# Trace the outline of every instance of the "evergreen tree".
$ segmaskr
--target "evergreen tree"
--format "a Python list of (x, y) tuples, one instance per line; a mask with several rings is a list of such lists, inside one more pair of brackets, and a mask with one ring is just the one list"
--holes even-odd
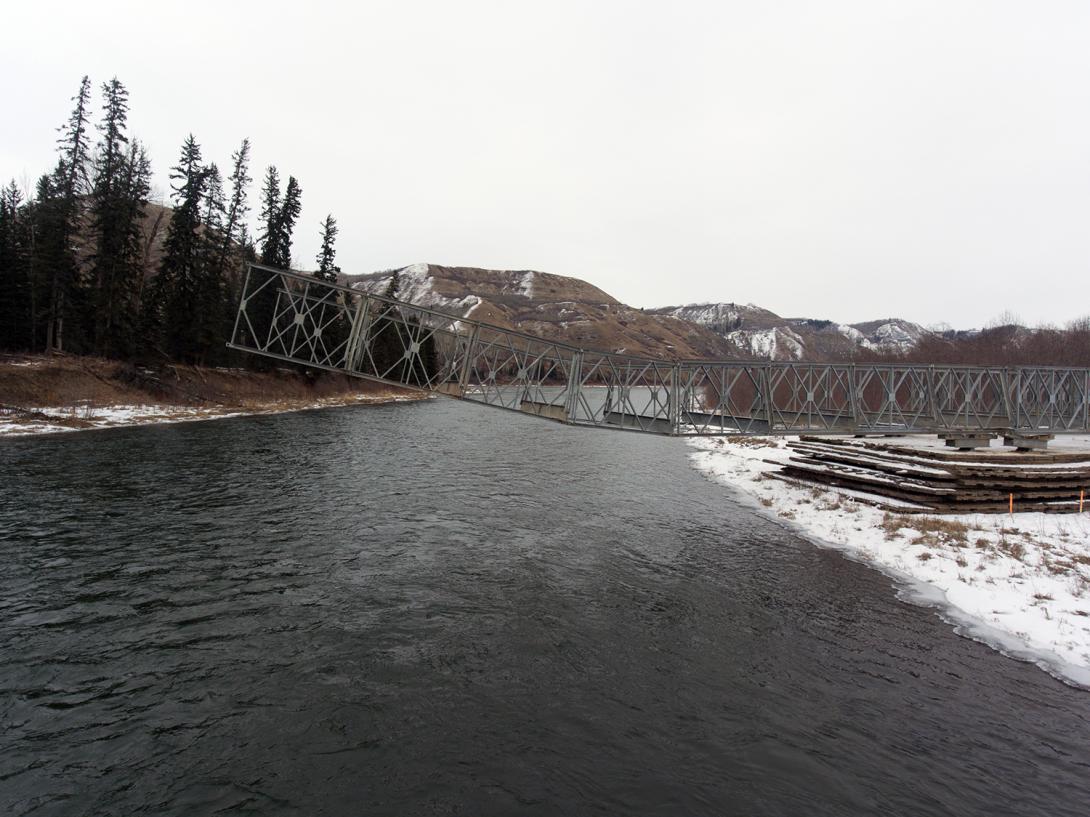
[(0, 292), (4, 293), (0, 301), (0, 349), (19, 350), (32, 348), (33, 340), (31, 329), (31, 295), (29, 275), (30, 241), (29, 222), (26, 209), (22, 207), (22, 196), (13, 179), (10, 184), (0, 190)]
[(394, 269), (392, 273), (382, 297), (396, 299), (400, 286), (399, 270)]
[(58, 144), (61, 153), (58, 169), (58, 180), (63, 194), (70, 202), (87, 192), (90, 186), (87, 167), (90, 143), (89, 130), (89, 109), (91, 89), (90, 79), (86, 75), (82, 78), (79, 91), (73, 100), (76, 104), (66, 124), (57, 129), (61, 134)]
[[(401, 373), (396, 364), (403, 360), (404, 346), (402, 339), (402, 328), (399, 322), (395, 320), (397, 313), (394, 306), (390, 304), (375, 305), (380, 307), (378, 313), (371, 324), (370, 331), (367, 341), (373, 363), (373, 375), (395, 380), (399, 379)], [(399, 270), (393, 270), (383, 293), (384, 298), (396, 298), (400, 282)]]
[[(80, 336), (81, 332), (73, 325), (80, 300), (77, 257), (73, 246), (80, 227), (82, 212), (82, 199), (89, 190), (88, 171), (91, 84), (88, 76), (83, 76), (78, 93), (73, 99), (75, 105), (66, 123), (58, 129), (61, 135), (58, 141), (59, 161), (51, 176), (39, 179), (33, 216), (34, 254), (32, 261), (32, 298), (35, 304), (42, 302), (45, 322), (43, 344), (48, 349), (63, 350), (65, 343), (65, 322), (68, 317), (69, 335)], [(39, 310), (35, 307), (32, 321), (37, 324)]]
[[(323, 307), (320, 319), (322, 328), (321, 345), (322, 357), (329, 357), (329, 365), (337, 365), (343, 361), (344, 345), (350, 333), (349, 313), (354, 303), (347, 294), (340, 290), (326, 289), (322, 296), (326, 303)], [(335, 243), (338, 229), (334, 218), (330, 213), (322, 223), (321, 246), (316, 259), (319, 268), (314, 274), (319, 280), (329, 283), (336, 283), (340, 268), (334, 264), (336, 254)]]
[(251, 181), (248, 168), (249, 162), (250, 143), (248, 139), (243, 139), (241, 146), (232, 156), (232, 170), (229, 180), (231, 192), (219, 245), (218, 266), (227, 284), (231, 314), (236, 310), (240, 291), (244, 255), (247, 241), (245, 218), (249, 208), (247, 202), (247, 189)]
[(226, 206), (224, 201), (223, 180), (217, 165), (213, 162), (205, 168), (205, 181), (202, 204), (202, 222), (207, 231), (215, 234), (208, 237), (214, 251), (218, 250), (223, 232), (226, 213)]
[(205, 364), (221, 360), (225, 353), (224, 345), (227, 338), (227, 314), (226, 307), (229, 290), (224, 266), (221, 262), (221, 247), (224, 240), (226, 205), (224, 201), (222, 177), (216, 164), (212, 163), (205, 170), (206, 182), (202, 209), (203, 221), (201, 228), (201, 260), (198, 278), (195, 321), (197, 325), (198, 354), (195, 362)]
[(335, 243), (338, 231), (334, 217), (330, 213), (322, 223), (321, 246), (316, 259), (318, 267), (315, 277), (328, 282), (335, 283), (339, 269), (334, 263), (336, 254)]
[(252, 180), (248, 172), (250, 144), (248, 139), (243, 139), (239, 149), (232, 156), (232, 171), (229, 181), (231, 185), (231, 197), (228, 205), (221, 246), (221, 255), (227, 256), (233, 244), (240, 247), (245, 245), (240, 236), (245, 229), (245, 217), (249, 209), (247, 202), (247, 188)]
[(103, 84), (104, 110), (91, 195), (92, 230), (94, 245), (92, 276), (92, 296), (94, 349), (100, 354), (111, 356), (128, 356), (133, 350), (135, 323), (143, 281), (141, 225), (150, 184), (150, 163), (143, 148), (135, 141), (130, 145), (127, 134), (128, 92), (118, 79)]
[(279, 227), (281, 207), (279, 175), (276, 167), (272, 165), (267, 167), (262, 194), (262, 208), (260, 215), (263, 232), (259, 237), (262, 247), (260, 259), (262, 264), (275, 266), (278, 257), (279, 245)]
[[(270, 165), (266, 169), (261, 195), (260, 225), (262, 230), (257, 239), (261, 246), (259, 258), (261, 265), (276, 266), (278, 261), (279, 227), (281, 208), (281, 197), (279, 175), (276, 166)], [(273, 322), (277, 299), (277, 282), (274, 273), (254, 270), (251, 282), (251, 291), (257, 293), (249, 299), (247, 308), (250, 321), (257, 332), (267, 332)], [(249, 365), (259, 369), (267, 369), (272, 365), (264, 358), (252, 357)], [(250, 342), (262, 344), (266, 337), (252, 338)], [(248, 326), (243, 326), (243, 332), (248, 331)]]
[(171, 170), (174, 210), (164, 243), (164, 253), (151, 297), (145, 309), (145, 323), (153, 337), (161, 341), (165, 352), (176, 359), (196, 360), (201, 354), (203, 321), (198, 316), (205, 286), (206, 245), (200, 232), (202, 204), (205, 198), (208, 169), (203, 166), (200, 148), (191, 133), (183, 144), (178, 163)]
[(289, 176), (285, 189), (284, 198), (280, 209), (277, 227), (278, 246), (277, 251), (276, 265), (284, 269), (291, 269), (291, 252), (294, 228), (301, 211), (301, 189), (294, 176)]
[(147, 268), (143, 229), (147, 200), (151, 187), (151, 163), (144, 146), (134, 139), (126, 157), (123, 184), (119, 190), (118, 206), (122, 231), (120, 269), (122, 273), (117, 282), (111, 334), (101, 352), (129, 357), (135, 352), (139, 334), (139, 322)]
[[(283, 197), (280, 196), (278, 171), (275, 166), (268, 166), (262, 193), (261, 221), (263, 225), (261, 263), (275, 268), (290, 269), (292, 233), (301, 209), (301, 189), (294, 176), (289, 176)], [(269, 337), (276, 337), (282, 326), (274, 326), (277, 297), (278, 281), (269, 281), (249, 303), (248, 310), (255, 327), (266, 327), (272, 330)], [(272, 273), (260, 273), (252, 283), (254, 289), (259, 288)]]

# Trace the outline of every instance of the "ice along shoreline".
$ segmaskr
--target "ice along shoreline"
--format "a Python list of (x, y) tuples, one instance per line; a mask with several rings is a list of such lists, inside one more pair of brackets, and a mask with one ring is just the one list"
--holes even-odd
[(345, 394), (308, 401), (290, 400), (275, 400), (265, 404), (242, 407), (219, 407), (153, 404), (117, 405), (98, 407), (89, 406), (0, 409), (0, 438), (48, 435), (65, 432), (204, 421), (246, 416), (271, 415), (337, 407), (399, 403), (430, 399), (427, 395), (395, 395)]
[(774, 518), (819, 546), (833, 548), (884, 573), (896, 582), (899, 597), (916, 604), (932, 607), (960, 634), (986, 644), (1008, 656), (1033, 663), (1066, 683), (1090, 689), (1090, 514), (1032, 514), (911, 516), (889, 513), (854, 500), (849, 491), (787, 483), (768, 477), (789, 455), (785, 439), (736, 437), (691, 439), (693, 465), (705, 475), (746, 495), (760, 512)]

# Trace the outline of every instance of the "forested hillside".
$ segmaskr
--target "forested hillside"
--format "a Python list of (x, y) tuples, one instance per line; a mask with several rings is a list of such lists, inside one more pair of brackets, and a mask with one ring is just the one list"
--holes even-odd
[[(170, 207), (150, 203), (151, 159), (138, 137), (130, 132), (128, 91), (116, 77), (101, 85), (100, 114), (94, 116), (91, 80), (83, 77), (68, 118), (59, 129), (56, 166), (39, 177), (29, 196), (12, 181), (2, 188), (0, 212), (0, 349), (15, 351), (62, 351), (123, 360), (169, 360), (210, 365), (224, 363), (230, 354), (225, 347), (238, 298), (242, 271), (249, 260), (290, 267), (293, 235), (301, 209), (302, 187), (293, 175), (282, 185), (277, 167), (267, 167), (260, 196), (256, 236), (250, 228), (250, 142), (245, 137), (224, 167), (204, 156), (194, 135), (185, 136), (171, 170)], [(318, 276), (334, 276), (336, 221), (330, 214), (324, 222)]]

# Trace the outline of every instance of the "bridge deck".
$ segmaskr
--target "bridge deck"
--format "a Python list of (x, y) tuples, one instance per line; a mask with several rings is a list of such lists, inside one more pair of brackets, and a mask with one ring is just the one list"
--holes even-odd
[(658, 360), (577, 348), (517, 331), (370, 294), (287, 271), (254, 265), (249, 268), (229, 347), (279, 360), (352, 375), (393, 385), (406, 386), (569, 424), (674, 435), (930, 433), (959, 432), (1090, 433), (1090, 370), (1061, 368), (781, 363), (761, 361)]

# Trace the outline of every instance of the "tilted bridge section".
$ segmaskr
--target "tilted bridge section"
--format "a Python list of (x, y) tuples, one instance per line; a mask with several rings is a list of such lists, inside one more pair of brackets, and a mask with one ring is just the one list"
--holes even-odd
[(859, 434), (936, 433), (952, 437), (1004, 434), (1019, 438), (1090, 431), (1090, 370), (1067, 368), (780, 363), (760, 361), (657, 360), (584, 349), (286, 271), (252, 264), (247, 273), (229, 347), (283, 361), (413, 388), (574, 425), (673, 435)]

